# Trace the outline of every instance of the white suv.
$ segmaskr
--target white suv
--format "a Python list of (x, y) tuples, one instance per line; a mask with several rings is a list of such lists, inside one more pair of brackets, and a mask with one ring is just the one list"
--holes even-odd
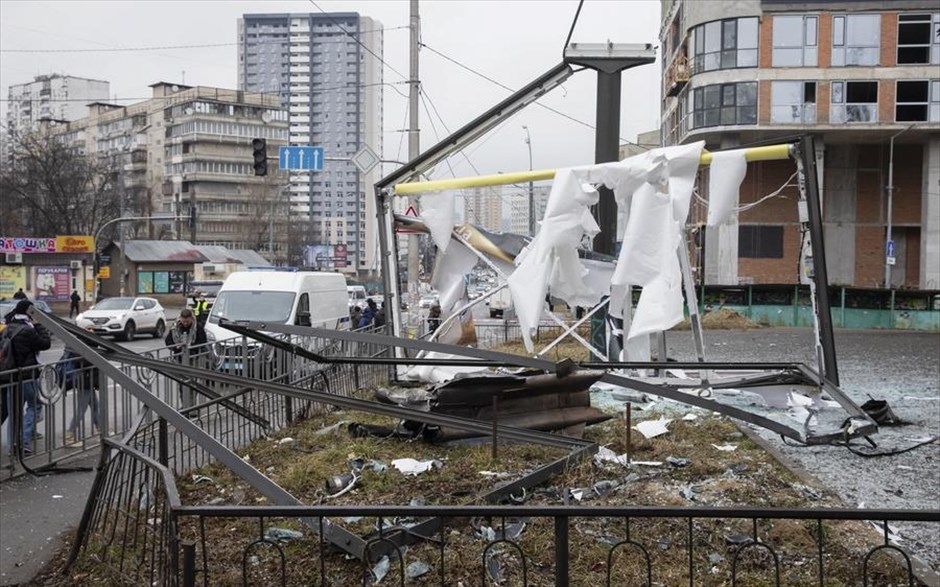
[(97, 334), (113, 335), (120, 340), (132, 340), (138, 332), (149, 332), (156, 338), (162, 338), (166, 330), (166, 317), (164, 309), (156, 299), (147, 297), (114, 297), (104, 299), (88, 310), (78, 315), (75, 324), (82, 328), (90, 328)]

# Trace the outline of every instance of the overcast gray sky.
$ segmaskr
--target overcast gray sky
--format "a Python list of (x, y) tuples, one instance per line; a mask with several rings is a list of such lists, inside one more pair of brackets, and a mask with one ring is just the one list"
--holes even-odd
[[(385, 75), (385, 113), (384, 158), (407, 159), (407, 141), (400, 130), (406, 128), (408, 57), (409, 2), (405, 0), (362, 1), (314, 0), (236, 2), (223, 0), (73, 1), (0, 0), (0, 84), (4, 121), (8, 86), (30, 81), (34, 75), (53, 72), (111, 81), (112, 99), (149, 98), (149, 84), (162, 80), (181, 82), (184, 74), (186, 84), (236, 88), (236, 27), (238, 17), (246, 13), (308, 13), (353, 11), (379, 20), (385, 28)], [(518, 89), (560, 62), (563, 44), (577, 8), (578, 0), (421, 0), (420, 5), (422, 40), (427, 46), (508, 87)], [(481, 174), (527, 170), (529, 157), (521, 125), (527, 125), (531, 132), (534, 169), (544, 169), (593, 162), (594, 129), (532, 105), (470, 147), (466, 153)], [(421, 145), (425, 149), (507, 96), (509, 92), (428, 50), (421, 50), (420, 77), (428, 100), (422, 108)], [(659, 0), (586, 0), (572, 38), (573, 42), (658, 43)], [(659, 62), (624, 72), (621, 137), (633, 141), (637, 133), (657, 128), (660, 104)], [(594, 126), (596, 74), (586, 71), (578, 73), (539, 102)], [(467, 160), (460, 156), (450, 160), (457, 176), (476, 175)], [(131, 51), (125, 49), (225, 43), (221, 47)], [(11, 50), (71, 50), (57, 53), (20, 53)], [(450, 169), (436, 169), (435, 177), (450, 177)], [(125, 51), (87, 52), (87, 49), (111, 49)]]

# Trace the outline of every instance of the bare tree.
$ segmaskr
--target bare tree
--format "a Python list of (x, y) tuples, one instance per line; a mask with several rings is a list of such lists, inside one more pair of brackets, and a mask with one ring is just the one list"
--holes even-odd
[(0, 191), (6, 204), (1, 227), (3, 233), (41, 236), (79, 234), (93, 234), (103, 223), (120, 215), (120, 202), (117, 184), (118, 176), (112, 163), (81, 154), (53, 137), (33, 133), (11, 137), (14, 162), (0, 170)]

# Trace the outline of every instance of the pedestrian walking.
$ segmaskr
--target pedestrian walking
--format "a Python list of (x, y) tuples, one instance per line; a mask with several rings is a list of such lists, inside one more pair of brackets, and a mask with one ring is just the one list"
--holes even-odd
[[(12, 453), (15, 441), (21, 442), (23, 454), (32, 454), (35, 425), (40, 419), (37, 376), (39, 371), (38, 353), (51, 347), (51, 335), (41, 324), (35, 323), (27, 313), (32, 304), (29, 300), (21, 299), (14, 309), (4, 317), (7, 325), (3, 335), (10, 338), (9, 351), (12, 357), (13, 366), (19, 370), (13, 374), (6, 388), (6, 401), (8, 413), (11, 423), (7, 431), (7, 449)], [(16, 439), (14, 431), (22, 431), (20, 439)]]
[(81, 298), (76, 289), (73, 291), (70, 297), (70, 304), (69, 319), (73, 318), (73, 316), (77, 316), (80, 312), (80, 304)]
[[(57, 366), (61, 371), (62, 376), (60, 381), (63, 391), (75, 390), (76, 409), (67, 430), (66, 445), (75, 445), (80, 443), (85, 436), (85, 414), (91, 407), (92, 435), (100, 429), (98, 392), (99, 388), (99, 371), (95, 366), (73, 350), (67, 348)], [(90, 326), (87, 331), (94, 331)]]

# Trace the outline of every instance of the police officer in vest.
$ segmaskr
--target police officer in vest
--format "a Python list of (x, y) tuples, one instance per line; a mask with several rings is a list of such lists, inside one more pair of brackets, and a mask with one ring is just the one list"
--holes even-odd
[(193, 296), (194, 305), (193, 306), (192, 312), (196, 320), (199, 325), (204, 325), (208, 317), (208, 303), (204, 293), (200, 291), (196, 291)]

